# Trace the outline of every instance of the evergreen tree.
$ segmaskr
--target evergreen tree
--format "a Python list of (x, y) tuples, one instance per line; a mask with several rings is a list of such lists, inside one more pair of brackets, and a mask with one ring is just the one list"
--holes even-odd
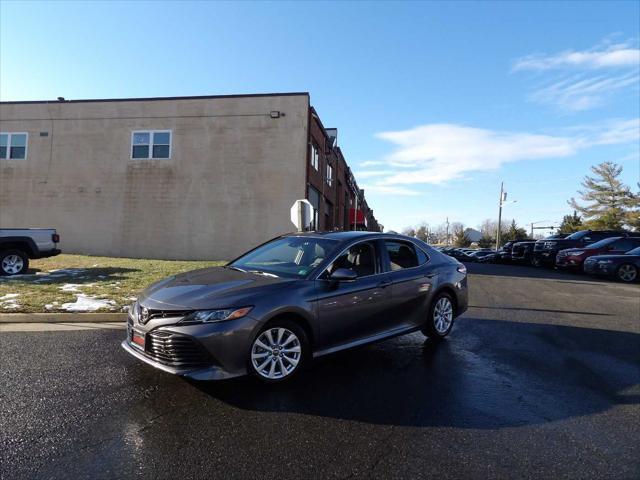
[(618, 229), (626, 224), (635, 225), (638, 220), (639, 197), (631, 192), (630, 188), (622, 183), (619, 179), (623, 166), (610, 162), (605, 162), (591, 168), (594, 176), (585, 176), (582, 186), (584, 190), (578, 191), (585, 205), (580, 205), (573, 197), (568, 203), (585, 218), (585, 227), (593, 229)]
[(512, 219), (509, 229), (501, 236), (501, 240), (505, 243), (508, 241), (517, 241), (526, 239), (528, 236), (526, 230), (520, 227), (518, 227), (516, 221)]
[(496, 240), (494, 236), (486, 235), (488, 234), (483, 234), (481, 238), (480, 238), (478, 242), (478, 246), (481, 248), (490, 248), (495, 247), (495, 244)]
[(428, 242), (428, 225), (424, 224), (423, 223), (415, 232), (415, 237), (425, 242)]
[(583, 229), (582, 218), (578, 215), (575, 209), (572, 215), (564, 215), (563, 219), (559, 228), (559, 233), (568, 234), (573, 233), (579, 231)]
[(472, 243), (463, 225), (462, 224), (458, 224), (454, 226), (453, 232), (454, 236), (453, 240), (455, 246), (460, 247), (469, 247)]

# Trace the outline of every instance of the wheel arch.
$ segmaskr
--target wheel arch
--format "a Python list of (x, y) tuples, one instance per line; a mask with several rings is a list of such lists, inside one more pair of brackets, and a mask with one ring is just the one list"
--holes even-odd
[(306, 334), (312, 351), (315, 343), (315, 337), (313, 329), (309, 320), (304, 314), (296, 311), (279, 311), (270, 316), (258, 330), (255, 335), (257, 336), (258, 332), (262, 330), (266, 327), (280, 320), (286, 319), (287, 320), (292, 321), (301, 327)]
[(453, 286), (448, 284), (440, 287), (435, 291), (432, 298), (433, 298), (432, 303), (439, 294), (443, 293), (447, 293), (451, 297), (453, 305), (454, 311), (454, 317), (458, 315), (459, 311), (458, 298), (455, 290)]

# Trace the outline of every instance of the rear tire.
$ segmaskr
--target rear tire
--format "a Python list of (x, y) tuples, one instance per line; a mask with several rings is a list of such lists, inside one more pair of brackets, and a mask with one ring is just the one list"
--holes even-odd
[(9, 250), (6, 250), (0, 253), (0, 275), (9, 276), (22, 274), (26, 273), (29, 267), (29, 259), (27, 254), (23, 251), (16, 249)]
[(629, 264), (621, 264), (616, 271), (616, 278), (621, 281), (627, 283), (631, 283), (638, 280), (638, 269), (635, 265)]
[(279, 383), (287, 381), (294, 377), (303, 367), (310, 355), (310, 345), (305, 331), (294, 321), (283, 319), (271, 322), (261, 329), (252, 343), (248, 356), (248, 368), (253, 376), (266, 383)]
[(447, 336), (450, 332), (453, 325), (455, 314), (454, 302), (450, 294), (443, 292), (436, 295), (433, 300), (429, 309), (427, 321), (421, 330), (424, 335), (432, 339), (439, 340)]

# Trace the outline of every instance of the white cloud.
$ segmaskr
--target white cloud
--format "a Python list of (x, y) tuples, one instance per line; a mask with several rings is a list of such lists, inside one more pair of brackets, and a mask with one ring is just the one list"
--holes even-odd
[[(377, 177), (389, 175), (395, 172), (392, 170), (360, 170), (354, 173), (354, 174), (357, 179)], [(380, 162), (383, 164), (385, 162)]]
[(575, 127), (566, 131), (564, 135), (497, 131), (454, 124), (429, 124), (402, 131), (383, 132), (376, 136), (395, 145), (395, 150), (385, 158), (386, 164), (395, 171), (367, 188), (396, 188), (401, 185), (418, 184), (442, 184), (451, 180), (463, 178), (467, 173), (495, 170), (508, 163), (528, 160), (569, 157), (585, 149), (601, 145), (623, 144), (640, 140), (640, 119), (610, 121), (601, 125)]
[(604, 104), (606, 99), (615, 92), (640, 84), (640, 76), (636, 71), (626, 74), (613, 76), (573, 77), (555, 81), (549, 85), (536, 90), (528, 97), (533, 101), (538, 103), (556, 105), (563, 109), (574, 111), (586, 110)]
[(615, 94), (633, 88), (637, 89), (640, 84), (640, 49), (628, 43), (610, 45), (603, 43), (589, 50), (579, 51), (570, 50), (550, 55), (542, 54), (531, 55), (515, 60), (511, 71), (530, 71), (537, 72), (534, 78), (539, 78), (538, 73), (543, 72), (550, 77), (544, 86), (534, 86), (528, 97), (533, 102), (548, 105), (552, 105), (563, 110), (573, 112), (586, 110), (601, 106)]
[(373, 184), (371, 185), (361, 185), (360, 187), (364, 189), (367, 194), (372, 193), (386, 194), (404, 196), (411, 196), (422, 195), (419, 191), (414, 190), (404, 187), (391, 185), (377, 184)]
[(513, 71), (532, 70), (537, 71), (564, 68), (581, 68), (594, 69), (628, 67), (638, 67), (640, 64), (640, 49), (631, 47), (628, 43), (605, 46), (597, 46), (592, 49), (583, 51), (568, 50), (549, 55), (545, 54), (535, 54), (526, 56), (518, 59), (514, 62)]

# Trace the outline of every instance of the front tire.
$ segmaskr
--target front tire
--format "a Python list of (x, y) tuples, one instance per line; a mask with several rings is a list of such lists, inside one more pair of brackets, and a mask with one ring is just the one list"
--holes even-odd
[(617, 268), (616, 275), (617, 279), (623, 282), (628, 283), (635, 282), (638, 278), (638, 268), (631, 264), (624, 264)]
[(450, 294), (443, 292), (437, 295), (433, 300), (430, 307), (427, 320), (422, 329), (423, 334), (428, 337), (434, 339), (442, 339), (449, 334), (453, 325), (455, 311), (453, 299)]
[(14, 275), (18, 275), (26, 273), (29, 267), (29, 260), (28, 256), (24, 251), (16, 249), (7, 250), (0, 253), (0, 275), (10, 276)]
[(270, 323), (259, 332), (251, 345), (248, 362), (251, 373), (260, 380), (267, 383), (279, 383), (289, 380), (299, 372), (310, 352), (309, 343), (305, 332), (299, 325), (292, 321), (283, 319)]

